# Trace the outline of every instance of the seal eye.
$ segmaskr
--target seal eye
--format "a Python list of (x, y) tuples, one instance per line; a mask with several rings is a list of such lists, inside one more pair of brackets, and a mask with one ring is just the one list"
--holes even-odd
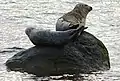
[(89, 5), (84, 5), (87, 6)]

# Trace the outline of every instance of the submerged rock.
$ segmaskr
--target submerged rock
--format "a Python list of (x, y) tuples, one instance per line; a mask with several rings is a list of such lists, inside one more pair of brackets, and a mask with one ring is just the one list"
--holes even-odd
[(6, 65), (8, 68), (9, 69), (15, 71), (26, 72), (34, 74), (38, 76), (47, 76), (52, 75), (67, 74), (65, 73), (69, 74), (84, 73), (88, 73), (103, 70), (107, 70), (110, 68), (109, 55), (107, 50), (103, 43), (94, 36), (93, 35), (89, 33), (84, 31), (74, 42), (71, 42), (64, 46), (36, 46), (31, 48), (24, 51), (22, 51), (18, 53), (8, 60), (7, 59)]

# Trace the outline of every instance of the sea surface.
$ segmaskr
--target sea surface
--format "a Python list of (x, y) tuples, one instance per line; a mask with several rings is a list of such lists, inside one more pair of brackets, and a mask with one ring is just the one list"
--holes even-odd
[[(85, 3), (93, 7), (93, 10), (88, 14), (86, 22), (86, 26), (89, 28), (85, 30), (94, 35), (104, 43), (107, 48), (109, 52), (111, 66), (110, 70), (107, 71), (90, 74), (80, 74), (82, 75), (84, 79), (80, 81), (120, 81), (120, 0), (0, 0), (0, 81), (40, 81), (42, 80), (57, 81), (49, 78), (51, 77), (36, 77), (33, 75), (25, 73), (15, 72), (13, 71), (9, 72), (7, 71), (4, 63), (11, 57), (15, 54), (19, 52), (24, 49), (27, 49), (33, 46), (34, 46), (30, 41), (25, 33), (25, 29), (28, 27), (36, 27), (46, 29), (55, 30), (55, 24), (58, 18), (62, 16), (65, 13), (72, 10), (76, 4), (80, 2)], [(59, 76), (50, 76), (53, 77), (61, 77)], [(61, 81), (65, 81), (65, 80), (59, 80)], [(67, 80), (66, 81), (70, 81), (71, 80)]]

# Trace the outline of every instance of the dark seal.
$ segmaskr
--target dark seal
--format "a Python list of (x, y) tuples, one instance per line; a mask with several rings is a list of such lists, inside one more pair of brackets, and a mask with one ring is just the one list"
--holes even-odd
[[(77, 4), (73, 10), (65, 14), (57, 20), (56, 27), (56, 31), (62, 31), (70, 29), (74, 29), (75, 28), (76, 30), (76, 26), (74, 25), (79, 24), (79, 28), (80, 27), (84, 26), (85, 28), (86, 17), (88, 13), (92, 10), (92, 7), (87, 5), (88, 4), (80, 3), (78, 4)], [(68, 24), (70, 25), (68, 26), (64, 26), (64, 25)]]
[(25, 32), (28, 36), (31, 41), (34, 45), (64, 45), (68, 43), (70, 41), (74, 40), (75, 38), (76, 36), (77, 38), (78, 33), (82, 30), (84, 30), (84, 27), (80, 27), (82, 28), (72, 29), (71, 29), (64, 31), (57, 31), (43, 30), (32, 28), (27, 28), (25, 31)]

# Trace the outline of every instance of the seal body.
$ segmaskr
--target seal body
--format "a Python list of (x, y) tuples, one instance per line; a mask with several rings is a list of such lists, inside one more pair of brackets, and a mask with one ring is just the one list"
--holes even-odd
[[(88, 4), (80, 3), (78, 4), (77, 4), (73, 10), (65, 14), (57, 20), (56, 27), (56, 31), (65, 31), (66, 30), (75, 28), (76, 30), (76, 26), (75, 25), (79, 24), (79, 28), (80, 27), (84, 26), (85, 28), (85, 23), (87, 14), (92, 10), (92, 7), (87, 5)], [(69, 26), (65, 27), (66, 26), (63, 26), (67, 24), (69, 24)]]
[(45, 30), (41, 30), (33, 28), (27, 28), (25, 31), (25, 32), (28, 36), (31, 41), (34, 45), (64, 45), (68, 43), (69, 41), (74, 39), (78, 34), (80, 30), (84, 30), (80, 28), (67, 30), (65, 31), (55, 31)]

